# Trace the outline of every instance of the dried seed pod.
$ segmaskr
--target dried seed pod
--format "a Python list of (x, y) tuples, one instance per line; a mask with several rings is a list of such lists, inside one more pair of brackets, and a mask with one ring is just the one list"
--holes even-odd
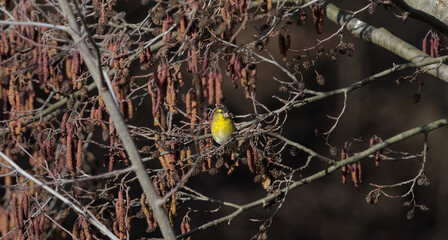
[(188, 72), (192, 72), (193, 67), (191, 55), (191, 51), (190, 48), (187, 52), (187, 60)]
[[(168, 31), (169, 27), (173, 21), (173, 20), (170, 16), (166, 16), (168, 17), (163, 21), (162, 26), (162, 33), (164, 33)], [(170, 42), (171, 40), (171, 32), (166, 33), (168, 34), (163, 35), (162, 39), (165, 44)]]
[[(185, 223), (185, 228), (187, 232), (190, 232), (191, 228), (190, 229), (190, 225), (188, 221)], [(187, 239), (185, 240), (191, 240), (191, 236), (187, 237)]]
[(223, 81), (223, 77), (221, 72), (218, 72), (215, 77), (215, 100), (216, 104), (220, 105), (222, 100), (224, 99), (223, 92), (223, 86), (222, 88)]
[(184, 162), (183, 162), (186, 157), (186, 149), (182, 149), (180, 152), (180, 154), (179, 158), (177, 162), (181, 168), (182, 167), (184, 166)]
[(158, 108), (156, 100), (157, 96), (156, 94), (153, 90), (151, 85), (151, 81), (148, 81), (148, 92), (150, 95), (151, 96), (152, 108), (153, 118), (157, 114)]
[(378, 189), (374, 189), (376, 190), (373, 190), (367, 194), (366, 198), (366, 202), (370, 204), (374, 204), (378, 203), (378, 200), (381, 195), (381, 191)]
[(267, 9), (268, 11), (272, 9), (272, 0), (267, 0)]
[(190, 89), (187, 94), (185, 99), (186, 107), (186, 114), (188, 118), (191, 118), (191, 89)]
[(191, 112), (191, 116), (190, 120), (191, 128), (194, 128), (194, 125), (197, 123), (198, 119), (198, 104), (196, 95), (194, 91), (192, 91), (191, 94), (190, 99), (191, 97), (191, 108), (190, 106)]
[(17, 197), (13, 197), (12, 204), (12, 212), (14, 219), (15, 226), (20, 229), (24, 228), (23, 227), (23, 221), (20, 220), (21, 216), (20, 217), (19, 210), (18, 205), (19, 205), (17, 201)]
[(67, 130), (66, 126), (69, 115), (69, 114), (67, 111), (66, 114), (65, 112), (61, 121), (61, 132), (63, 137), (67, 135)]
[(152, 232), (156, 229), (157, 223), (156, 219), (154, 216), (153, 210), (149, 204), (147, 204), (146, 198), (144, 194), (142, 194), (140, 200), (141, 207), (144, 214), (147, 222), (148, 224), (148, 232)]
[(41, 153), (45, 160), (47, 160), (47, 153), (46, 151), (47, 149), (44, 142), (43, 136), (43, 132), (41, 132), (43, 131), (39, 132), (37, 139), (37, 141), (39, 145)]
[(347, 168), (345, 165), (341, 167), (342, 175), (342, 183), (345, 184), (346, 184), (346, 175), (348, 174), (347, 169)]
[(92, 0), (92, 4), (94, 12), (94, 16), (95, 18), (99, 18), (102, 4), (101, 3), (99, 0)]
[(77, 146), (76, 163), (76, 168), (80, 170), (82, 169), (82, 153), (83, 141), (80, 139), (79, 138), (77, 142)]
[(41, 234), (45, 232), (45, 218), (44, 214), (41, 214), (37, 217), (38, 221), (39, 230), (40, 234)]
[[(163, 169), (167, 169), (169, 168), (169, 164), (166, 162), (166, 158), (164, 156), (160, 156), (158, 157), (161, 164), (163, 168)], [(160, 152), (164, 152), (164, 150), (163, 149), (159, 149)]]
[(126, 235), (126, 215), (125, 204), (123, 195), (123, 191), (119, 191), (118, 194), (118, 199), (115, 205), (116, 214), (117, 218), (120, 239), (124, 239)]
[(271, 184), (271, 179), (268, 175), (264, 174), (262, 176), (262, 182), (261, 182), (264, 189), (267, 189)]
[[(110, 151), (109, 152), (109, 156), (107, 160), (107, 163), (108, 171), (111, 172), (113, 171), (113, 169), (115, 162), (115, 158), (114, 154)], [(105, 164), (106, 166), (106, 163)]]
[(104, 34), (107, 22), (106, 14), (106, 10), (104, 5), (101, 5), (101, 7), (98, 22), (97, 29), (96, 31), (98, 35), (102, 35)]
[(133, 101), (129, 98), (126, 99), (127, 107), (127, 112), (128, 112), (127, 114), (129, 119), (133, 119), (134, 115), (134, 111), (132, 102)]
[(76, 221), (75, 222), (73, 226), (72, 233), (72, 234), (76, 239), (80, 239), (81, 237), (81, 225), (80, 225), (78, 220)]
[[(347, 165), (345, 165), (341, 167), (342, 173), (342, 183), (345, 184), (346, 182), (346, 176), (348, 175), (349, 171), (347, 168)], [(341, 150), (341, 161), (347, 158), (346, 150), (347, 149), (343, 148)]]
[(81, 217), (81, 224), (83, 231), (86, 240), (90, 240), (92, 239), (92, 235), (91, 234), (89, 225), (87, 219), (85, 217)]
[(7, 213), (2, 208), (2, 210), (0, 214), (0, 232), (1, 236), (6, 236), (9, 231), (9, 218)]
[(205, 75), (205, 73), (208, 67), (209, 61), (209, 56), (208, 49), (207, 49), (204, 54), (202, 69), (203, 74)]
[(316, 81), (319, 85), (323, 86), (325, 84), (325, 80), (323, 76), (324, 75), (318, 74), (316, 76)]
[(78, 75), (80, 71), (81, 66), (80, 65), (80, 56), (79, 52), (73, 52), (73, 57), (71, 62), (72, 64), (71, 69), (72, 77), (73, 75), (76, 79), (76, 75)]
[(175, 217), (177, 216), (177, 210), (176, 212), (177, 207), (176, 198), (175, 200), (175, 195), (174, 193), (171, 197), (171, 199), (169, 209), (169, 219), (171, 223), (172, 227), (173, 226)]
[(313, 7), (313, 20), (315, 25), (315, 29), (316, 33), (321, 34), (322, 34), (323, 28), (323, 24), (325, 15), (324, 10), (319, 4), (315, 4)]
[(357, 163), (357, 168), (356, 166), (357, 172), (357, 177), (359, 182), (362, 182), (362, 175), (361, 164), (359, 160)]
[(185, 227), (185, 223), (183, 221), (180, 226), (181, 230), (181, 234), (185, 234), (187, 231)]
[(146, 49), (143, 49), (143, 47), (144, 43), (142, 42), (140, 42), (139, 52), (140, 50), (139, 57), (140, 63), (142, 63), (146, 62)]
[(198, 72), (198, 63), (196, 51), (197, 50), (193, 49), (192, 54), (192, 69), (193, 73), (197, 74)]
[(164, 111), (160, 111), (160, 126), (163, 131), (165, 131), (167, 128), (166, 113)]
[(253, 93), (257, 92), (256, 91), (257, 78), (256, 77), (256, 66), (253, 64), (252, 64), (248, 66), (248, 68), (250, 71), (250, 73), (249, 84), (251, 88), (250, 92)]
[(167, 102), (169, 106), (170, 111), (175, 114), (179, 113), (178, 112), (176, 108), (177, 102), (177, 92), (175, 88), (175, 84), (170, 75), (166, 78), (168, 79), (167, 96)]
[(302, 26), (306, 24), (307, 16), (306, 12), (302, 9), (300, 12), (298, 22), (297, 20), (297, 24)]
[(53, 146), (51, 140), (47, 140), (45, 143), (46, 152), (47, 156), (46, 160), (49, 162), (51, 162), (55, 159)]
[[(0, 56), (3, 55), (3, 56), (7, 56), (9, 53), (9, 45), (8, 38), (4, 32), (1, 33), (0, 46)], [(11, 29), (10, 31), (12, 31)]]
[(214, 103), (215, 99), (215, 84), (216, 72), (210, 71), (208, 78), (208, 104), (211, 105)]
[(355, 168), (353, 171), (351, 171), (352, 180), (354, 184), (355, 188), (358, 188), (358, 180), (356, 172), (357, 173), (356, 169)]
[(246, 153), (247, 161), (249, 169), (252, 172), (250, 173), (255, 173), (254, 163), (253, 159), (254, 160), (252, 156), (252, 153), (249, 147), (246, 148)]
[(278, 36), (279, 44), (280, 53), (283, 55), (283, 61), (286, 61), (287, 57), (287, 53), (288, 49), (286, 37), (286, 32), (283, 28), (282, 30)]
[(209, 97), (208, 96), (207, 80), (206, 74), (203, 74), (201, 78), (201, 83), (202, 97), (204, 98), (201, 98), (201, 99)]
[[(375, 135), (371, 137), (370, 140), (369, 145), (370, 143), (370, 147), (374, 146), (374, 145), (382, 142), (382, 139)], [(383, 151), (382, 149), (379, 151), (375, 152), (375, 166), (378, 167), (381, 159), (381, 155)]]
[(74, 176), (76, 175), (76, 171), (74, 163), (74, 159), (73, 152), (74, 154), (73, 143), (73, 130), (71, 124), (67, 122), (66, 125), (67, 132), (66, 151), (66, 163), (70, 171), (72, 176)]
[(177, 39), (179, 42), (183, 41), (184, 37), (186, 33), (186, 20), (184, 16), (182, 16), (179, 23), (177, 28), (178, 34)]
[(168, 68), (166, 64), (160, 64), (158, 69), (159, 71), (155, 74), (154, 75), (154, 81), (156, 85), (158, 90), (157, 93), (157, 100), (155, 106), (153, 106), (153, 110), (156, 110), (153, 112), (153, 116), (155, 116), (159, 110), (159, 107), (165, 97), (167, 88), (167, 84)]
[(242, 76), (240, 80), (241, 82), (242, 87), (244, 88), (244, 91), (247, 99), (248, 98), (250, 97), (250, 88), (248, 80), (248, 72), (247, 68), (243, 68), (241, 72), (242, 74)]
[(165, 162), (166, 164), (171, 171), (174, 171), (176, 166), (176, 154), (174, 153), (169, 153), (165, 155), (164, 154)]

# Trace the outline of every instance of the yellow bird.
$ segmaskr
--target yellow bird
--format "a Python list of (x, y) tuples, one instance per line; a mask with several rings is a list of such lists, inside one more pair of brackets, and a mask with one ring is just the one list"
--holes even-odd
[[(234, 124), (227, 111), (223, 108), (220, 107), (215, 110), (211, 123), (211, 132), (214, 139), (218, 144), (222, 145), (226, 143), (231, 139), (233, 134), (236, 130)], [(236, 141), (233, 141), (228, 144), (228, 147), (231, 149), (235, 156), (238, 156), (238, 147)]]

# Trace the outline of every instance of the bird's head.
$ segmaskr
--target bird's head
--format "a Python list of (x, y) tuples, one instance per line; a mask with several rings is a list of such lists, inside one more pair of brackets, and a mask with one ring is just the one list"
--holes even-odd
[(216, 118), (221, 118), (221, 117), (225, 119), (229, 118), (229, 114), (226, 109), (225, 109), (221, 107), (220, 107), (215, 110), (213, 118), (218, 119)]

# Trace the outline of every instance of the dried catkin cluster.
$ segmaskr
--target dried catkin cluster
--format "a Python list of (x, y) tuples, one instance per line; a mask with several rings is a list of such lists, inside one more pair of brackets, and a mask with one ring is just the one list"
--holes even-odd
[[(66, 72), (67, 76), (71, 76), (72, 80), (73, 88), (74, 89), (76, 90), (81, 88), (82, 86), (82, 79), (80, 79), (80, 76), (83, 71), (84, 66), (84, 62), (79, 52), (75, 51), (71, 60), (70, 61), (68, 57), (67, 59), (66, 66)], [(67, 65), (71, 62), (71, 66)]]
[(256, 92), (257, 77), (256, 76), (256, 68), (255, 64), (250, 64), (241, 70), (241, 84), (244, 88), (245, 96), (247, 99), (251, 97), (250, 96)]
[(87, 218), (86, 218), (80, 214), (79, 213), (78, 217), (73, 226), (72, 233), (74, 237), (78, 239), (91, 240), (93, 239)]
[[(427, 54), (429, 54), (430, 54), (431, 57), (440, 57), (440, 38), (438, 33), (434, 31), (430, 30), (424, 38), (423, 37), (422, 44), (422, 51)], [(427, 39), (430, 38), (430, 49), (429, 53), (428, 53), (427, 46)]]
[[(189, 222), (190, 222), (190, 219), (187, 214), (183, 219), (180, 227), (181, 229), (181, 233), (184, 234), (190, 231), (191, 229)], [(185, 238), (187, 240), (191, 240), (191, 239), (190, 235), (189, 237)]]
[(22, 191), (11, 194), (12, 201), (10, 203), (10, 207), (8, 211), (6, 208), (0, 207), (0, 223), (1, 225), (0, 230), (1, 236), (6, 237), (6, 239), (20, 239), (24, 238), (29, 234), (25, 233), (28, 232), (32, 235), (37, 237), (44, 233), (45, 229), (45, 220), (43, 214), (39, 214), (35, 216), (31, 216), (30, 202), (30, 198), (29, 193)]
[(76, 170), (75, 166), (76, 166), (74, 154), (75, 150), (75, 136), (73, 126), (69, 123), (67, 121), (66, 126), (67, 135), (66, 138), (66, 163), (70, 172), (72, 176), (76, 176)]
[[(375, 153), (375, 166), (378, 167), (379, 167), (380, 162), (382, 159), (383, 149), (380, 150), (376, 152)], [(379, 137), (375, 135), (373, 135), (370, 139), (369, 143), (370, 147), (371, 147), (377, 144), (382, 142), (382, 139)]]
[(241, 57), (239, 56), (234, 52), (231, 56), (230, 60), (227, 66), (226, 73), (231, 77), (235, 90), (238, 86), (238, 81), (242, 76), (242, 69), (243, 69), (245, 65), (242, 61)]
[(222, 73), (218, 70), (214, 70), (209, 72), (207, 84), (208, 86), (208, 92), (207, 90), (208, 98), (208, 104), (211, 105), (215, 104), (220, 105), (223, 99), (224, 99), (223, 90), (222, 85), (223, 87), (223, 77)]
[(44, 136), (43, 132), (39, 132), (37, 139), (37, 141), (39, 145), (41, 154), (44, 160), (48, 162), (51, 162), (55, 160), (54, 150), (52, 140), (50, 136)]
[(268, 159), (261, 158), (259, 153), (259, 149), (253, 144), (246, 141), (245, 147), (246, 149), (246, 159), (250, 172), (256, 174), (256, 175), (254, 179), (254, 182), (259, 182), (262, 184), (263, 188), (267, 189), (271, 184), (271, 179), (268, 167), (268, 163), (265, 161)]
[[(358, 160), (358, 162), (349, 164), (346, 165), (341, 167), (342, 173), (342, 181), (345, 185), (346, 181), (346, 176), (351, 173), (351, 178), (353, 183), (356, 188), (358, 188), (358, 184), (362, 182), (361, 168), (361, 164)], [(342, 148), (341, 153), (341, 160), (343, 160), (349, 158), (349, 154), (348, 156), (347, 151), (345, 148)]]
[(322, 34), (323, 30), (323, 25), (325, 14), (324, 9), (319, 4), (315, 4), (313, 7), (313, 12), (312, 10), (313, 16), (313, 20), (315, 25), (315, 29), (316, 33), (321, 34)]
[(128, 54), (128, 51), (125, 43), (117, 41), (105, 43), (105, 48), (109, 50), (112, 54), (109, 62), (109, 66), (114, 69), (114, 77), (111, 81), (114, 92), (120, 107), (120, 110), (124, 119), (132, 119), (134, 114), (132, 101), (129, 97), (131, 90), (131, 86), (135, 80), (131, 77), (129, 67), (125, 62), (125, 58)]
[(148, 202), (144, 193), (142, 193), (140, 199), (141, 211), (143, 211), (146, 220), (148, 225), (147, 232), (153, 232), (157, 227), (157, 221), (154, 215), (154, 213), (151, 207)]
[(147, 69), (148, 67), (152, 67), (154, 64), (151, 52), (150, 47), (143, 48), (145, 47), (144, 42), (140, 42), (139, 52), (140, 50), (139, 59), (141, 64), (140, 67), (143, 70)]
[(198, 105), (197, 98), (196, 94), (194, 90), (190, 89), (186, 96), (186, 112), (187, 116), (190, 120), (190, 124), (191, 129), (195, 128), (196, 123), (197, 125), (198, 119)]
[(266, 12), (271, 10), (272, 8), (272, 0), (259, 0), (260, 8), (262, 13), (266, 13)]
[[(177, 74), (172, 74), (167, 64), (162, 63), (158, 67), (157, 72), (154, 73), (154, 80), (148, 82), (148, 93), (150, 94), (152, 101), (152, 111), (154, 118), (158, 113), (163, 103), (165, 98), (169, 108), (169, 111), (176, 114), (178, 112), (176, 108), (177, 102), (177, 96), (179, 85), (183, 82), (179, 71), (177, 71)], [(153, 86), (155, 85), (157, 91), (156, 92)]]
[[(204, 152), (208, 149), (209, 150), (214, 148), (213, 140), (210, 138), (206, 139), (199, 142), (199, 152)], [(212, 158), (211, 154), (207, 154), (205, 160), (206, 161), (202, 161), (202, 166), (201, 170), (204, 172), (208, 171), (212, 169), (211, 162), (212, 161), (211, 156)], [(210, 134), (210, 130), (208, 127), (204, 129), (204, 134)]]
[(291, 46), (291, 41), (289, 32), (289, 28), (285, 27), (283, 27), (280, 32), (278, 36), (279, 44), (279, 50), (280, 52), (283, 56), (283, 61), (286, 61), (287, 59), (287, 53), (289, 50)]
[(166, 44), (170, 43), (172, 39), (171, 38), (171, 34), (173, 33), (169, 32), (166, 31), (170, 28), (174, 21), (173, 20), (170, 16), (166, 15), (168, 16), (163, 20), (162, 25), (162, 31), (163, 33), (167, 32), (162, 38), (163, 42)]
[(113, 7), (116, 3), (116, 1), (115, 1), (114, 1), (92, 0), (92, 2), (94, 13), (94, 17), (98, 19), (98, 23), (96, 31), (97, 34), (102, 35), (105, 33), (107, 24), (110, 19), (116, 15), (116, 13), (113, 9)]
[[(179, 176), (176, 171), (171, 171), (171, 174), (160, 174), (156, 175), (153, 179), (153, 185), (156, 190), (156, 191), (160, 198), (164, 198), (169, 191), (176, 186)], [(172, 225), (173, 225), (175, 217), (177, 216), (177, 210), (178, 204), (176, 200), (176, 194), (172, 194), (163, 205), (164, 210), (168, 213), (168, 216)]]
[(128, 212), (128, 208), (126, 204), (129, 204), (129, 199), (126, 191), (126, 201), (124, 198), (124, 192), (119, 190), (118, 195), (118, 199), (115, 204), (115, 208), (116, 220), (113, 225), (114, 233), (121, 239), (126, 239), (127, 237), (127, 233), (130, 229), (130, 218)]

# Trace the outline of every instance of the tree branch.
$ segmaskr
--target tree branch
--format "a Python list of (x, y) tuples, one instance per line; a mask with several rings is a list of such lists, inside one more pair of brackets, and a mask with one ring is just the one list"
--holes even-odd
[[(134, 169), (139, 182), (153, 210), (159, 226), (165, 239), (175, 239), (174, 233), (169, 220), (163, 208), (157, 205), (157, 201), (159, 197), (154, 188), (147, 174), (136, 146), (130, 134), (126, 124), (118, 108), (115, 103), (110, 91), (104, 83), (104, 79), (102, 75), (99, 52), (96, 57), (93, 55), (86, 42), (82, 37), (82, 34), (72, 10), (66, 0), (58, 0), (60, 6), (72, 31), (72, 35), (71, 35), (75, 42), (78, 42), (78, 48), (95, 83), (112, 119), (118, 134), (122, 141)], [(95, 44), (92, 40), (91, 44)]]
[[(418, 63), (432, 58), (431, 57), (415, 47), (397, 37), (384, 28), (377, 28), (352, 16), (331, 3), (325, 3), (323, 6), (327, 18), (337, 24), (341, 25), (346, 24), (346, 29), (350, 31), (353, 35), (362, 39), (380, 46), (401, 57), (413, 63)], [(445, 63), (439, 66), (435, 65), (430, 65), (424, 68), (430, 74), (448, 83), (448, 67)]]
[(448, 34), (448, 5), (437, 0), (428, 0), (424, 1), (418, 0), (392, 0), (393, 3), (400, 8), (408, 12), (410, 17), (414, 18), (423, 22), (429, 25), (444, 34)]

